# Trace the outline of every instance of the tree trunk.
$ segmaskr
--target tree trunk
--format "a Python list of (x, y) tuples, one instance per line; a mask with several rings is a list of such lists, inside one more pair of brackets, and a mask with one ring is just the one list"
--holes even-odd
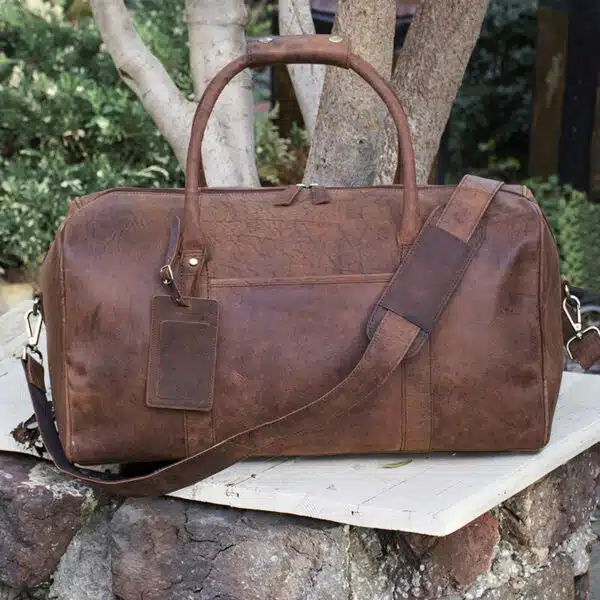
[[(293, 85), (309, 138), (312, 138), (315, 128), (319, 103), (325, 75), (325, 67), (321, 65), (289, 65), (288, 69)], [(315, 29), (311, 11), (310, 0), (279, 0), (279, 19), (280, 35), (315, 34)]]
[[(185, 168), (191, 126), (196, 104), (185, 99), (161, 63), (148, 49), (135, 31), (131, 18), (122, 0), (90, 0), (94, 18), (109, 52), (121, 77), (138, 97), (175, 153), (181, 165)], [(249, 75), (245, 73), (236, 77), (223, 94), (216, 107), (204, 141), (203, 156), (209, 185), (258, 185), (258, 176), (254, 159), (253, 112)], [(186, 18), (189, 30), (191, 70), (198, 99), (211, 77), (226, 64), (243, 53), (245, 49), (244, 27), (246, 12), (243, 0), (224, 0), (216, 4), (210, 0), (186, 0)]]
[[(293, 77), (309, 132), (314, 127), (314, 137), (304, 181), (332, 185), (365, 185), (392, 180), (396, 151), (396, 140), (384, 106), (367, 84), (350, 72), (332, 67), (327, 70), (317, 117), (315, 122), (320, 81), (319, 69), (293, 70)], [(414, 19), (392, 80), (407, 110), (414, 142), (419, 182), (427, 180), (454, 99), (479, 32), (488, 0), (424, 0)], [(181, 164), (185, 165), (194, 105), (183, 97), (160, 62), (141, 41), (122, 0), (90, 0), (94, 16), (107, 47), (122, 78), (137, 95), (173, 149)], [(254, 158), (252, 99), (248, 74), (240, 74), (226, 89), (210, 122), (203, 149), (209, 185), (258, 185), (258, 179)], [(198, 97), (210, 79), (222, 67), (244, 51), (244, 24), (246, 12), (243, 0), (225, 0), (216, 4), (210, 0), (186, 0), (186, 19), (189, 27), (191, 69)], [(339, 0), (333, 34), (351, 37), (353, 50), (373, 65), (385, 77), (390, 77), (396, 4), (393, 0)], [(283, 31), (287, 33), (312, 31), (308, 0), (281, 0)]]
[(122, 79), (138, 97), (162, 134), (169, 143), (181, 165), (185, 166), (185, 162), (195, 104), (186, 100), (173, 82), (161, 63), (149, 50), (142, 41), (135, 30), (130, 15), (122, 0), (90, 0), (93, 16), (108, 50)]
[[(385, 107), (372, 89), (356, 75), (343, 69), (331, 67), (327, 70), (305, 177), (305, 183), (315, 182), (324, 185), (347, 185), (354, 186), (369, 185), (373, 182), (376, 166), (380, 153), (380, 138), (378, 134), (383, 128), (386, 111)], [(387, 80), (391, 73), (396, 7), (395, 0), (339, 0), (332, 34), (350, 37), (353, 51), (372, 64)]]
[[(216, 105), (208, 125), (206, 138), (203, 145), (203, 158), (209, 186), (258, 186), (258, 175), (254, 158), (253, 109), (250, 74), (246, 71), (236, 76), (224, 90)], [(206, 86), (217, 73), (230, 62), (245, 53), (245, 40), (244, 27), (247, 11), (243, 0), (186, 0), (186, 21), (188, 26), (190, 51), (190, 66), (198, 101)]]
[[(416, 159), (417, 177), (420, 184), (427, 182), (455, 97), (463, 78), (466, 67), (478, 37), (489, 0), (425, 0), (419, 8), (411, 24), (392, 79), (392, 84), (402, 101), (409, 118)], [(383, 154), (376, 181), (380, 183), (392, 182), (396, 161), (397, 142), (391, 119), (387, 118)]]

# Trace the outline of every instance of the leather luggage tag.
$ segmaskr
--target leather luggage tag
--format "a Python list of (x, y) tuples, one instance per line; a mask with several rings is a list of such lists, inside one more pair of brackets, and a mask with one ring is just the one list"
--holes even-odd
[(218, 303), (213, 300), (197, 298), (185, 298), (191, 306), (185, 307), (175, 304), (170, 296), (155, 296), (152, 301), (152, 316), (146, 399), (146, 404), (151, 407), (204, 411), (208, 411), (212, 409), (215, 369), (219, 310)]

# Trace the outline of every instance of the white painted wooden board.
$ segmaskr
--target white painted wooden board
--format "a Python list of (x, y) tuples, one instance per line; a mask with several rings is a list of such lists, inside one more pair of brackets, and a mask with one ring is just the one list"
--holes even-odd
[[(195, 485), (172, 494), (176, 497), (234, 507), (292, 514), (366, 527), (415, 532), (441, 536), (453, 532), (600, 441), (600, 376), (565, 373), (550, 443), (542, 452), (531, 454), (491, 454), (487, 455), (365, 456), (332, 458), (252, 460), (237, 464)], [(23, 306), (0, 318), (0, 450), (21, 451), (10, 437), (10, 429), (32, 413), (17, 357), (23, 340), (21, 333)], [(409, 463), (393, 469), (384, 466), (405, 461)]]
[[(22, 452), (23, 448), (17, 444), (11, 436), (11, 432), (18, 424), (31, 416), (33, 411), (24, 379), (22, 367), (18, 359), (22, 351), (27, 337), (25, 333), (24, 315), (32, 306), (32, 300), (24, 302), (14, 309), (0, 316), (0, 450)], [(45, 349), (45, 338), (43, 333), (41, 341)]]

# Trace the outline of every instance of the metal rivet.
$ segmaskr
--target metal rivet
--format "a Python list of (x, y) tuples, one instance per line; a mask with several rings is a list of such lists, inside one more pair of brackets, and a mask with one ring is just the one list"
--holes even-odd
[(333, 35), (328, 38), (330, 42), (335, 43), (339, 43), (343, 41), (344, 39), (344, 38), (338, 35)]
[(197, 258), (193, 257), (189, 259), (189, 265), (193, 266), (197, 266), (199, 262)]
[(261, 43), (270, 43), (272, 42), (274, 38), (269, 36), (267, 37), (260, 38), (257, 40)]

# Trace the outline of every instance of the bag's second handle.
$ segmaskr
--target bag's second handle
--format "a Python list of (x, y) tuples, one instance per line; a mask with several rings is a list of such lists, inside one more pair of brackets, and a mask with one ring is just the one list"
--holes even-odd
[(318, 35), (270, 37), (248, 43), (247, 54), (230, 63), (217, 74), (207, 87), (200, 101), (194, 117), (187, 159), (185, 227), (193, 227), (200, 222), (197, 192), (207, 185), (202, 159), (201, 146), (210, 116), (221, 93), (231, 79), (246, 68), (279, 63), (302, 63), (327, 64), (352, 70), (369, 83), (386, 105), (394, 121), (397, 132), (399, 145), (398, 160), (394, 182), (398, 183), (401, 179), (404, 186), (404, 199), (400, 238), (401, 242), (408, 245), (415, 239), (420, 227), (418, 206), (416, 173), (413, 147), (407, 118), (399, 98), (382, 76), (368, 63), (350, 51), (349, 42), (336, 36)]

